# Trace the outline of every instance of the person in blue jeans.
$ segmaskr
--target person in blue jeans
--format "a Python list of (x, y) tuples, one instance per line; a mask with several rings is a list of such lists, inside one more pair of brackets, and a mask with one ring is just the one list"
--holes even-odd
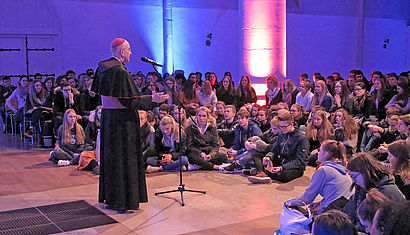
[(160, 122), (160, 130), (162, 131), (156, 133), (154, 142), (154, 146), (150, 146), (150, 147), (145, 154), (147, 167), (146, 172), (147, 173), (162, 171), (178, 171), (180, 166), (179, 156), (182, 155), (181, 158), (183, 169), (184, 171), (185, 167), (184, 166), (188, 164), (188, 159), (185, 155), (186, 144), (185, 143), (185, 134), (182, 128), (181, 133), (181, 137), (179, 131), (179, 124), (170, 116), (164, 116)]
[(245, 143), (248, 139), (254, 136), (258, 136), (262, 134), (262, 132), (259, 126), (255, 121), (251, 119), (250, 113), (245, 109), (239, 111), (237, 115), (238, 117), (238, 121), (239, 125), (235, 129), (235, 136), (233, 146), (227, 150), (227, 155), (231, 158), (233, 158), (232, 164), (223, 168), (223, 171), (233, 172), (240, 171), (243, 167), (248, 168), (253, 165), (252, 155), (248, 153), (246, 148)]

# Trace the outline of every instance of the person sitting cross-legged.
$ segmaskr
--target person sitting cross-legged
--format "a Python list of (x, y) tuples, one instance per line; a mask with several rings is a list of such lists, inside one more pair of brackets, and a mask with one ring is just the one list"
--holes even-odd
[(55, 148), (50, 155), (50, 160), (59, 166), (73, 165), (77, 165), (79, 161), (80, 155), (86, 148), (85, 133), (82, 127), (77, 122), (77, 116), (76, 112), (72, 109), (67, 109), (64, 114), (63, 123), (58, 130), (58, 143)]
[(278, 114), (279, 126), (281, 132), (277, 138), (275, 143), (273, 143), (270, 151), (263, 159), (263, 164), (265, 165), (264, 172), (254, 176), (249, 176), (248, 180), (253, 183), (270, 183), (272, 179), (281, 182), (288, 182), (294, 179), (301, 177), (306, 169), (305, 160), (307, 156), (309, 148), (309, 142), (306, 135), (302, 133), (299, 129), (294, 127), (293, 119), (289, 111), (284, 111)]
[[(202, 169), (209, 170), (219, 170), (222, 163), (226, 161), (226, 155), (222, 154), (219, 154), (219, 139), (215, 119), (211, 116), (209, 108), (204, 107), (198, 107), (196, 114), (196, 122), (189, 126), (185, 129), (187, 140), (186, 139), (187, 150), (187, 154), (189, 162), (198, 166)], [(194, 169), (198, 167), (195, 166), (188, 170)]]
[(223, 146), (226, 148), (231, 148), (234, 142), (235, 136), (235, 130), (238, 125), (238, 123), (236, 119), (236, 110), (235, 106), (231, 105), (226, 105), (224, 111), (224, 120), (217, 126), (218, 134), (224, 144)]
[[(144, 155), (146, 159), (147, 166), (146, 173), (149, 173), (161, 171), (178, 171), (180, 166), (182, 165), (184, 170), (184, 166), (188, 164), (188, 159), (185, 155), (186, 150), (185, 139), (185, 132), (181, 128), (181, 134), (179, 131), (179, 125), (171, 116), (167, 115), (162, 118), (160, 122), (160, 131), (155, 133), (155, 138), (154, 145), (149, 147), (149, 148)], [(181, 165), (179, 161), (179, 156), (181, 155), (182, 164)]]

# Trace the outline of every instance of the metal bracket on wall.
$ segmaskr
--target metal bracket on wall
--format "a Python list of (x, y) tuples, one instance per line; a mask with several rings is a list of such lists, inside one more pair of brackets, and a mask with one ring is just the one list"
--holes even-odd
[(0, 51), (21, 51), (21, 49), (7, 48), (0, 48)]
[[(0, 77), (4, 76), (13, 77), (18, 77), (20, 78), (26, 76), (30, 77), (34, 77), (36, 75), (32, 74), (29, 74), (31, 75), (22, 74), (24, 75), (0, 75)], [(46, 77), (53, 77), (55, 76), (54, 72), (53, 74), (40, 74), (41, 76)]]
[[(56, 49), (52, 48), (28, 48), (28, 37), (25, 37), (25, 41), (26, 57), (26, 75), (5, 75), (3, 76), (16, 77), (21, 77), (23, 76), (34, 77), (34, 75), (30, 75), (29, 72), (29, 56), (28, 52), (31, 51), (53, 51)], [(5, 51), (21, 51), (21, 49), (17, 48), (0, 48), (0, 52)], [(54, 72), (53, 74), (40, 74), (43, 76), (55, 76)]]
[(28, 52), (31, 51), (54, 51), (54, 48), (28, 48), (28, 37), (25, 37), (26, 54), (26, 73), (28, 77), (29, 75), (29, 56)]

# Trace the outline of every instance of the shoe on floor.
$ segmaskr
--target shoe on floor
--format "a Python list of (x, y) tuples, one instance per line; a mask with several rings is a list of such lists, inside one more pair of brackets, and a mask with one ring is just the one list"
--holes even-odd
[(244, 175), (253, 176), (255, 176), (257, 173), (257, 169), (255, 168), (251, 168), (249, 169), (243, 169), (242, 172)]
[(54, 151), (51, 151), (49, 154), (49, 159), (47, 160), (52, 161), (53, 159), (53, 157)]
[(253, 183), (266, 184), (271, 183), (271, 181), (272, 181), (270, 177), (263, 173), (260, 173), (254, 176), (249, 176), (248, 179), (249, 182)]
[(145, 169), (145, 173), (149, 173), (158, 172), (159, 171), (159, 167), (155, 167), (150, 165), (148, 165), (146, 171)]
[(100, 173), (100, 166), (96, 165), (98, 166), (95, 166), (92, 170), (93, 173), (97, 175), (101, 174)]
[(195, 164), (188, 164), (188, 171), (190, 171), (199, 170), (200, 168), (201, 167)]
[(223, 168), (223, 171), (227, 173), (241, 173), (242, 171), (242, 166), (241, 166), (238, 164), (234, 162), (235, 163), (233, 163), (230, 165)]
[(57, 163), (57, 165), (61, 167), (61, 166), (65, 166), (70, 165), (70, 160), (59, 160)]

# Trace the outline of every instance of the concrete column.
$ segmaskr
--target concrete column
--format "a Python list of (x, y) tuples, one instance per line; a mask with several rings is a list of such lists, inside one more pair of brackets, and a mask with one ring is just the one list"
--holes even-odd
[(272, 75), (277, 75), (282, 82), (286, 75), (286, 0), (239, 0), (238, 4), (240, 19), (240, 38), (242, 42), (240, 50), (242, 53), (243, 71), (252, 77), (257, 78), (256, 81), (260, 83), (264, 83), (267, 76)]

